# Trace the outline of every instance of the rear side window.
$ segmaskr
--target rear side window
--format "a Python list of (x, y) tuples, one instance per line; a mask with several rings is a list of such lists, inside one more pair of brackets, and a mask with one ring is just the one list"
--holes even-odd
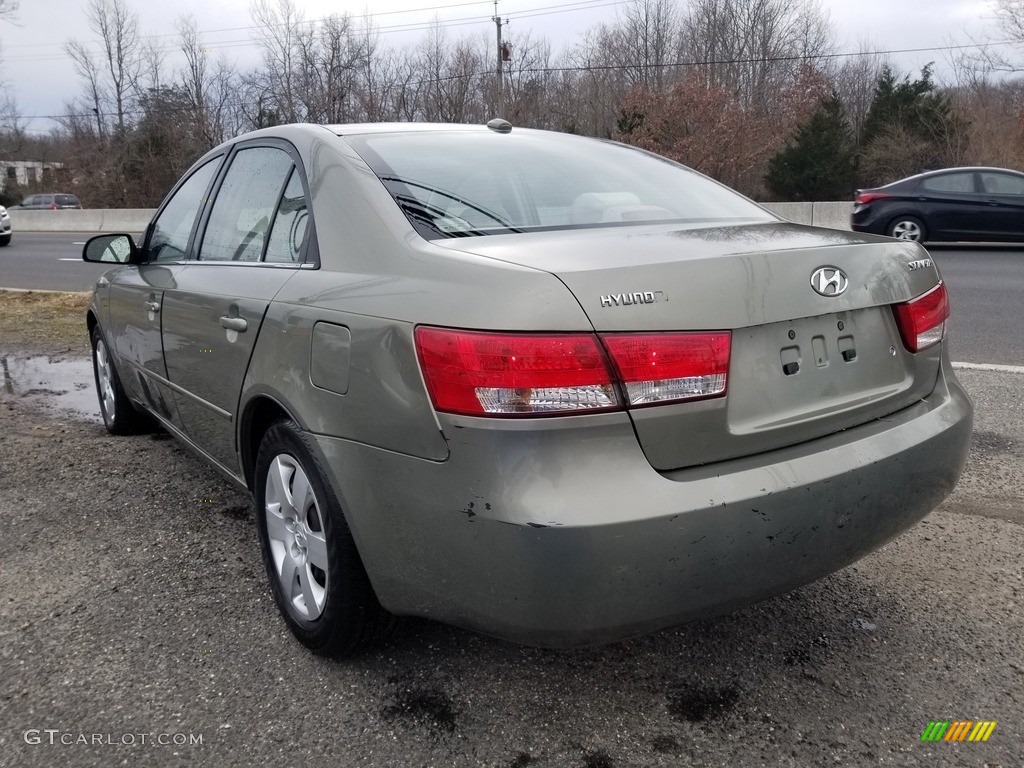
[(198, 213), (205, 202), (205, 198), (211, 182), (220, 162), (220, 158), (215, 158), (197, 169), (178, 189), (162, 210), (154, 223), (149, 245), (149, 255), (151, 260), (160, 261), (178, 261), (186, 259), (189, 240)]
[(1024, 177), (1019, 177), (1007, 174), (986, 172), (980, 174), (983, 190), (989, 194), (1024, 195)]
[(970, 172), (952, 173), (923, 179), (920, 187), (926, 191), (946, 193), (974, 193), (974, 175)]
[(80, 204), (78, 198), (72, 195), (66, 194), (59, 194), (55, 196), (57, 205), (62, 206), (79, 206)]
[(309, 211), (301, 178), (298, 169), (293, 169), (287, 186), (281, 198), (272, 227), (265, 257), (266, 262), (283, 263), (297, 263), (302, 259), (307, 235)]
[(267, 237), (278, 206), (278, 202), (294, 165), (286, 151), (272, 147), (253, 147), (237, 151), (217, 194), (199, 253), (200, 260), (223, 261), (259, 261), (262, 257)]

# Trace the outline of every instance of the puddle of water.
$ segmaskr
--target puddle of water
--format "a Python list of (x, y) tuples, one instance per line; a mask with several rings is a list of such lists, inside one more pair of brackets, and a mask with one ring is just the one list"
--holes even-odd
[(0, 357), (0, 387), (6, 394), (20, 397), (65, 411), (77, 417), (92, 421), (102, 421), (96, 394), (91, 359), (53, 360), (45, 356), (23, 358), (9, 357)]

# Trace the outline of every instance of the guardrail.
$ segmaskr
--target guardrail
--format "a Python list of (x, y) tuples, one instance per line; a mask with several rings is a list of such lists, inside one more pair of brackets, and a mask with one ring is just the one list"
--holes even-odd
[[(155, 209), (93, 209), (50, 211), (9, 209), (13, 229), (17, 232), (80, 232), (87, 233), (120, 232), (136, 233), (144, 231), (154, 213)], [(793, 222), (837, 229), (849, 230), (849, 218), (852, 207), (851, 201), (834, 202), (780, 203), (765, 203), (764, 206), (778, 215)]]

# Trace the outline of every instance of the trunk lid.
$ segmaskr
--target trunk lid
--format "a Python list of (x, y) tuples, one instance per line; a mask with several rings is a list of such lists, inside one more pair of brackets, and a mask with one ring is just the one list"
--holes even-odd
[[(938, 282), (938, 273), (925, 251), (919, 245), (852, 233), (777, 222), (698, 229), (667, 227), (591, 229), (435, 241), (437, 245), (552, 272), (570, 289), (599, 333), (716, 330), (733, 332), (727, 394), (724, 398), (630, 409), (641, 447), (654, 468), (668, 470), (757, 453), (812, 439), (887, 415), (925, 397), (934, 386), (940, 362), (941, 344), (914, 355), (904, 348), (891, 306), (925, 293)], [(842, 295), (822, 295), (812, 287), (812, 275), (823, 267), (827, 271), (816, 279), (828, 294), (839, 269), (849, 281)]]

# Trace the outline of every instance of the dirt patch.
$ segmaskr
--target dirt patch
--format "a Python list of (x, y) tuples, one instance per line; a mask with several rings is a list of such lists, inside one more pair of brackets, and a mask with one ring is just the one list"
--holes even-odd
[(0, 337), (4, 351), (25, 354), (66, 354), (86, 357), (91, 353), (86, 329), (85, 316), (91, 294), (87, 292), (79, 293), (20, 291), (0, 290)]

